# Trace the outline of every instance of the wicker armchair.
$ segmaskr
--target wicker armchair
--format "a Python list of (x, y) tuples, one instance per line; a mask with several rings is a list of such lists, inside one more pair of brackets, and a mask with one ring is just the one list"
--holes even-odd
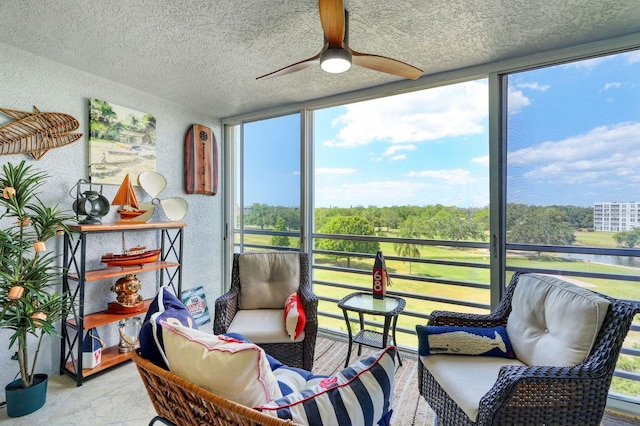
[(139, 351), (132, 351), (132, 358), (136, 366), (157, 414), (148, 424), (151, 425), (158, 421), (163, 423), (183, 426), (218, 425), (264, 425), (269, 426), (294, 425), (293, 421), (276, 418), (224, 398), (190, 382), (154, 364), (150, 361), (140, 356)]
[[(640, 312), (639, 304), (620, 300), (601, 295), (612, 302), (590, 353), (584, 361), (572, 367), (524, 366), (502, 366), (497, 380), (489, 392), (481, 398), (477, 420), (475, 424), (448, 395), (430, 373), (423, 363), (419, 361), (418, 376), (419, 392), (435, 412), (440, 425), (508, 425), (573, 424), (593, 425), (600, 424), (605, 408), (608, 392), (620, 350), (636, 313)], [(497, 310), (490, 315), (473, 315), (441, 311), (434, 311), (427, 325), (442, 325), (480, 327), (492, 327), (505, 324), (512, 309), (511, 299), (522, 275), (518, 272), (513, 277)]]
[[(262, 343), (258, 337), (249, 338), (252, 342), (257, 344), (269, 354), (285, 364), (290, 366), (312, 371), (318, 323), (317, 318), (317, 309), (318, 301), (317, 297), (312, 291), (309, 275), (309, 262), (307, 253), (296, 253), (299, 257), (299, 268), (300, 276), (297, 290), (306, 315), (306, 324), (304, 329), (305, 339), (297, 343), (290, 340), (276, 343)], [(235, 253), (233, 259), (231, 289), (215, 301), (214, 334), (221, 334), (229, 332), (229, 328), (240, 307), (240, 303), (242, 283), (240, 281), (240, 258), (242, 254)], [(287, 254), (291, 256), (292, 252), (265, 252), (265, 254)]]

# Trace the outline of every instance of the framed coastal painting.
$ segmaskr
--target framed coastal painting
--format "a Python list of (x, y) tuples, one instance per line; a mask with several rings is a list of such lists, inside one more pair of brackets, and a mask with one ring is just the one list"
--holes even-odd
[(138, 175), (144, 171), (156, 171), (156, 121), (154, 115), (138, 111), (102, 100), (91, 98), (89, 106), (89, 128), (90, 132), (89, 145), (89, 175), (92, 183), (120, 185), (128, 173), (132, 185), (138, 185)]

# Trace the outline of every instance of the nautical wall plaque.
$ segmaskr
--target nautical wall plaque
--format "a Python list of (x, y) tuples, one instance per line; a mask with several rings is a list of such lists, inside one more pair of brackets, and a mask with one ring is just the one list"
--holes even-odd
[(15, 120), (0, 127), (0, 155), (11, 155), (25, 153), (31, 154), (34, 159), (38, 160), (49, 150), (73, 143), (82, 137), (83, 133), (71, 133), (79, 128), (78, 120), (67, 114), (56, 112), (42, 112), (34, 105), (32, 112), (0, 108), (2, 112)]
[(188, 194), (195, 194), (216, 195), (217, 191), (217, 142), (210, 128), (199, 124), (194, 124), (188, 130), (185, 139), (185, 192)]

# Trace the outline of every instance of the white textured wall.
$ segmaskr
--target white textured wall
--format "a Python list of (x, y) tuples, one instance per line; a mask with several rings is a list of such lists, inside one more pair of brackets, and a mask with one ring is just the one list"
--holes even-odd
[[(77, 142), (48, 152), (39, 162), (28, 155), (0, 156), (0, 166), (8, 162), (18, 162), (24, 159), (38, 168), (47, 171), (52, 177), (46, 187), (47, 193), (42, 195), (43, 201), (58, 203), (70, 211), (73, 200), (68, 193), (80, 178), (88, 179), (88, 98), (96, 98), (141, 111), (154, 114), (157, 122), (157, 171), (167, 178), (168, 186), (160, 197), (179, 196), (185, 198), (190, 206), (186, 218), (183, 272), (183, 289), (204, 285), (211, 313), (214, 300), (221, 292), (221, 232), (222, 204), (220, 191), (217, 196), (188, 195), (184, 192), (183, 173), (183, 146), (185, 133), (191, 124), (197, 123), (211, 127), (219, 143), (221, 136), (220, 120), (166, 100), (66, 66), (0, 43), (0, 107), (29, 111), (34, 105), (44, 112), (64, 112), (78, 119), (84, 136)], [(18, 371), (17, 362), (9, 359), (14, 350), (8, 351), (9, 332), (0, 329), (0, 388), (4, 394), (4, 385), (13, 380)], [(87, 312), (105, 309), (107, 303), (116, 296), (110, 292), (111, 281), (87, 283)], [(59, 339), (46, 338), (38, 364), (37, 372), (57, 374), (59, 365)], [(119, 235), (90, 240), (88, 258), (94, 258), (92, 267), (100, 268), (99, 257), (107, 251), (119, 250)], [(151, 272), (139, 275), (143, 285), (143, 294), (145, 298), (154, 296), (156, 273)], [(157, 244), (153, 236), (144, 232), (140, 237), (130, 236), (127, 241), (128, 245), (143, 243), (150, 245)], [(113, 344), (116, 339), (116, 326), (103, 330), (109, 344)], [(110, 200), (117, 190), (117, 186), (105, 185), (103, 194)], [(166, 220), (157, 209), (152, 221)], [(102, 221), (106, 223), (115, 220), (114, 210)], [(0, 113), (0, 126), (12, 120)], [(48, 243), (49, 247), (62, 248), (62, 241)], [(139, 197), (144, 201), (150, 201), (139, 191)], [(213, 325), (207, 324), (202, 329), (210, 330)]]

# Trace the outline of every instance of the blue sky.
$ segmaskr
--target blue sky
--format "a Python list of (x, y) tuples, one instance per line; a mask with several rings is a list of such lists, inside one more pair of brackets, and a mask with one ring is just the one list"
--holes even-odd
[(640, 52), (636, 52), (603, 57), (571, 64), (521, 73), (510, 78), (510, 98), (513, 102), (509, 115), (508, 197), (510, 202), (521, 202), (540, 205), (569, 205), (592, 206), (594, 202), (607, 201), (627, 202), (640, 200), (640, 108)]
[[(488, 122), (487, 80), (479, 80), (316, 111), (314, 116), (315, 134), (315, 206), (423, 205), (438, 204), (480, 208), (489, 204)], [(639, 201), (640, 169), (640, 51), (514, 74), (509, 77), (508, 150), (508, 202), (542, 205), (567, 204), (589, 206), (598, 201)], [(256, 202), (289, 206), (298, 205), (300, 183), (299, 116), (294, 115), (245, 125), (245, 205)]]

